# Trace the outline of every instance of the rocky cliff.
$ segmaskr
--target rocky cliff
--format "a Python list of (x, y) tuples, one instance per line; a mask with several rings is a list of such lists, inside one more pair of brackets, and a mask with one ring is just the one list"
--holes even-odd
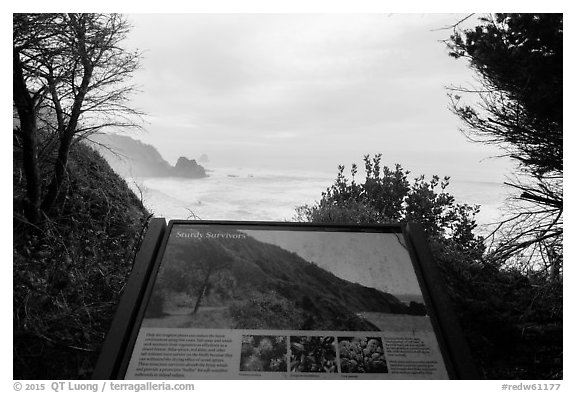
[(194, 160), (187, 159), (186, 157), (179, 157), (173, 171), (176, 176), (185, 177), (189, 177), (196, 178), (205, 177), (206, 175), (205, 169)]
[(171, 177), (202, 178), (207, 176), (205, 168), (200, 165), (193, 159), (189, 159), (185, 157), (180, 157), (175, 166), (170, 165), (153, 146), (145, 144), (128, 136), (113, 134), (101, 134), (90, 136), (93, 146), (108, 162), (115, 172), (125, 177)]

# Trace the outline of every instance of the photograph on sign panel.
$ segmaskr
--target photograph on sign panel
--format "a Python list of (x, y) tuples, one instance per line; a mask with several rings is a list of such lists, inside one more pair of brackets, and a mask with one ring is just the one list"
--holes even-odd
[(290, 372), (303, 373), (309, 372), (316, 373), (337, 373), (337, 367), (335, 338), (331, 336), (292, 336), (290, 339)]
[(442, 379), (447, 377), (437, 340), (408, 249), (401, 232), (310, 230), (299, 227), (236, 227), (217, 225), (173, 224), (145, 310), (126, 375), (127, 378), (144, 379), (172, 378), (185, 379), (204, 378), (213, 379), (261, 378), (272, 379), (295, 378), (355, 378), (374, 379), (423, 378)]
[(275, 372), (287, 372), (288, 337), (280, 335), (276, 336), (264, 335), (243, 335), (242, 340), (240, 362), (239, 371), (252, 371)]
[(384, 346), (380, 337), (359, 337), (338, 337), (338, 344), (342, 373), (386, 373), (388, 372), (384, 350)]
[(148, 304), (142, 326), (168, 328), (351, 331), (405, 330), (416, 326), (428, 328), (427, 310), (407, 251), (400, 234), (274, 230), (233, 230), (209, 227), (174, 226)]

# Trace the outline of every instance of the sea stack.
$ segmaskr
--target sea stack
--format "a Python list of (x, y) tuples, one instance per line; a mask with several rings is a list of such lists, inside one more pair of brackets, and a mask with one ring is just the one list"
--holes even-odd
[(180, 177), (197, 178), (206, 177), (205, 169), (200, 165), (194, 159), (190, 160), (185, 157), (179, 157), (174, 168), (175, 175)]

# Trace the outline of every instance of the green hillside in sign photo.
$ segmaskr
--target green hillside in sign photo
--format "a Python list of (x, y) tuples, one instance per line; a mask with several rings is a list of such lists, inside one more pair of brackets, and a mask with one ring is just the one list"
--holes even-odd
[(425, 315), (425, 306), (412, 302), (409, 307), (391, 294), (342, 279), (315, 264), (304, 259), (294, 253), (277, 246), (261, 242), (243, 234), (241, 239), (208, 239), (172, 238), (164, 256), (147, 310), (143, 326), (213, 328), (308, 330), (373, 331), (380, 330), (375, 324), (360, 316), (378, 313)]

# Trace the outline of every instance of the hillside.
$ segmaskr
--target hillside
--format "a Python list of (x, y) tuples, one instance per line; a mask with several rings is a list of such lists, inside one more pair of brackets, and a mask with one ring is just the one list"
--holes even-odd
[(37, 226), (26, 223), (21, 209), (24, 192), (20, 158), (15, 149), (13, 187), (14, 191), (13, 306), (13, 379), (69, 379), (90, 378), (102, 344), (111, 322), (121, 292), (132, 266), (133, 258), (149, 215), (138, 199), (98, 153), (82, 144), (76, 144), (71, 152), (62, 208), (58, 213)]
[(90, 136), (93, 146), (106, 160), (113, 169), (119, 174), (124, 177), (171, 177), (202, 178), (207, 176), (205, 168), (197, 163), (195, 160), (184, 157), (180, 157), (175, 166), (170, 165), (153, 146), (145, 144), (128, 136), (115, 134), (98, 134)]
[(168, 250), (156, 284), (155, 294), (158, 298), (151, 301), (157, 306), (148, 312), (148, 317), (162, 317), (165, 313), (164, 304), (175, 303), (174, 299), (184, 294), (189, 296), (188, 307), (196, 304), (200, 295), (202, 305), (219, 308), (229, 308), (233, 321), (231, 327), (239, 328), (367, 331), (379, 329), (357, 315), (361, 312), (375, 312), (401, 314), (412, 314), (415, 310), (406, 306), (391, 294), (344, 280), (293, 253), (274, 245), (264, 243), (250, 237), (238, 241), (214, 240), (203, 239), (192, 242), (188, 239), (171, 239), (174, 243)]

